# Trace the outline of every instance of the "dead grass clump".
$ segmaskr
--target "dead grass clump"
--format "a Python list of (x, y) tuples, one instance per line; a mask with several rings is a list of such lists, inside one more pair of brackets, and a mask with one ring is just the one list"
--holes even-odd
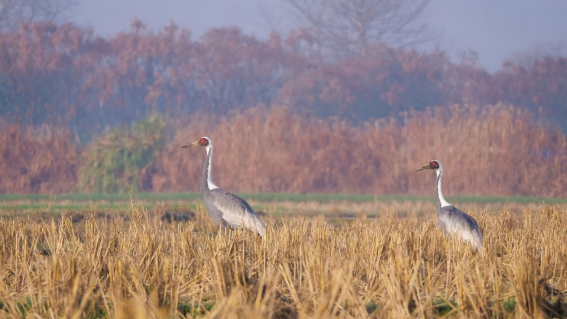
[(34, 130), (30, 129), (26, 130), (16, 125), (10, 125), (0, 128), (0, 174), (2, 178), (0, 182), (0, 193), (67, 193), (75, 190), (77, 178), (78, 152), (70, 137), (70, 133), (65, 130), (58, 130), (45, 126), (40, 129)]
[(265, 219), (268, 231), (264, 240), (244, 231), (220, 232), (199, 209), (196, 221), (185, 223), (165, 223), (157, 216), (150, 217), (143, 208), (135, 206), (129, 223), (119, 219), (98, 219), (92, 216), (74, 225), (69, 216), (37, 223), (27, 219), (0, 219), (0, 297), (3, 312), (8, 316), (116, 318), (175, 318), (190, 317), (232, 318), (253, 317), (294, 318), (440, 317), (448, 315), (460, 317), (511, 317), (566, 316), (567, 265), (565, 261), (567, 230), (555, 221), (567, 217), (565, 208), (543, 206), (528, 210), (515, 222), (510, 222), (510, 211), (470, 211), (477, 219), (485, 234), (484, 252), (476, 253), (467, 245), (443, 235), (431, 213), (425, 216), (425, 221), (415, 218), (417, 211), (408, 211), (408, 218), (398, 219), (391, 213), (374, 220), (359, 218), (347, 223), (331, 224), (320, 218)]

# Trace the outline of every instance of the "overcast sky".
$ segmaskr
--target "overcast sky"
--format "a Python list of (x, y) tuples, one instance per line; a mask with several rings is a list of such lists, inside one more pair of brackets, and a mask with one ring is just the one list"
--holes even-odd
[[(428, 47), (436, 46), (448, 52), (453, 57), (457, 57), (461, 52), (472, 50), (478, 53), (480, 65), (491, 71), (499, 69), (503, 61), (523, 51), (541, 48), (563, 48), (563, 53), (567, 53), (567, 0), (431, 0), (429, 8), (429, 21), (436, 38)], [(131, 19), (138, 18), (154, 29), (158, 29), (167, 24), (172, 20), (182, 27), (192, 30), (196, 37), (213, 27), (238, 25), (247, 33), (262, 37), (267, 36), (272, 27), (286, 28), (285, 15), (281, 0), (81, 0), (72, 17), (73, 21), (83, 26), (91, 26), (98, 35), (109, 36), (128, 29)]]

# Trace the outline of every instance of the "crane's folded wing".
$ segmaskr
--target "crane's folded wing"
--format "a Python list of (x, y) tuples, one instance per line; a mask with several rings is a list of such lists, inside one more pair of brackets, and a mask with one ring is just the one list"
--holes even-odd
[(213, 203), (218, 210), (222, 213), (222, 218), (229, 226), (234, 227), (242, 227), (246, 219), (248, 214), (253, 214), (255, 215), (251, 207), (242, 199), (238, 197), (219, 188), (211, 191), (215, 194)]
[(465, 213), (459, 209), (451, 205), (451, 206), (442, 207), (440, 211), (440, 216), (439, 218), (443, 220), (446, 224), (458, 225), (462, 227), (466, 227), (471, 230), (479, 228), (478, 224), (475, 219), (471, 216)]

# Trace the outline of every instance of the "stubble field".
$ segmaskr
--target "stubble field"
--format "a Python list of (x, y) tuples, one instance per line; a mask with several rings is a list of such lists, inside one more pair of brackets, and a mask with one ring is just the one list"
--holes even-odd
[(0, 220), (0, 310), (3, 317), (82, 318), (178, 318), (189, 317), (226, 318), (312, 318), (345, 317), (349, 318), (440, 317), (567, 317), (567, 204), (562, 201), (551, 202), (456, 199), (455, 204), (476, 218), (484, 233), (484, 251), (476, 254), (470, 247), (444, 235), (438, 227), (433, 202), (422, 198), (314, 198), (273, 200), (265, 196), (248, 198), (255, 209), (262, 212), (267, 232), (263, 240), (245, 231), (220, 232), (195, 198), (184, 200), (169, 198), (161, 202), (148, 199), (122, 203), (103, 198), (85, 203), (70, 199), (40, 198), (3, 198)]

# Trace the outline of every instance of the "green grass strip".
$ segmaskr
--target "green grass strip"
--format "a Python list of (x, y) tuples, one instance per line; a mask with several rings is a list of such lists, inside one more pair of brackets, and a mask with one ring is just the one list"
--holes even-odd
[[(302, 194), (280, 193), (243, 193), (238, 195), (248, 200), (252, 200), (260, 202), (280, 202), (284, 201), (299, 202), (334, 202), (345, 201), (349, 202), (396, 201), (401, 202), (405, 201), (416, 202), (418, 201), (435, 202), (434, 196), (393, 195), (364, 195), (342, 194)], [(21, 201), (39, 202), (50, 201), (55, 203), (60, 201), (83, 202), (98, 202), (102, 201), (112, 203), (130, 201), (130, 195), (122, 193), (120, 194), (64, 194), (58, 195), (36, 194), (0, 194), (0, 202)], [(545, 203), (550, 204), (567, 203), (567, 198), (553, 198), (522, 196), (449, 196), (447, 200), (462, 203), (466, 202), (475, 203)], [(135, 193), (131, 195), (135, 201), (146, 201), (150, 202), (159, 201), (192, 201), (199, 198), (199, 193)]]

